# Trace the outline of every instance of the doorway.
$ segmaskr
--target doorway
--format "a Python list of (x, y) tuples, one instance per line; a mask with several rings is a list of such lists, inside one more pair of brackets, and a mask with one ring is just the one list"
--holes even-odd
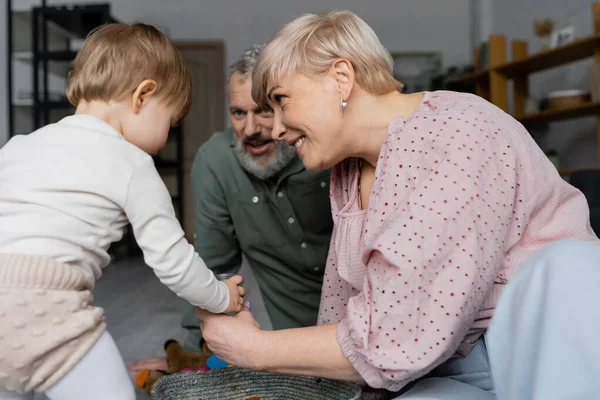
[[(195, 211), (191, 183), (191, 170), (195, 155), (200, 146), (209, 139), (214, 132), (224, 130), (225, 124), (225, 51), (223, 42), (200, 42), (196, 41), (184, 42), (173, 42), (184, 58), (192, 76), (192, 103), (190, 111), (182, 123), (182, 137), (183, 145), (182, 158), (183, 170), (182, 189), (178, 197), (183, 203), (183, 214), (180, 219), (188, 241), (193, 242), (193, 237), (195, 230)], [(167, 171), (160, 171), (167, 187), (174, 197), (178, 195), (177, 182), (177, 176)], [(165, 158), (172, 159), (177, 155), (177, 145), (175, 141), (170, 141), (161, 153), (165, 154)]]

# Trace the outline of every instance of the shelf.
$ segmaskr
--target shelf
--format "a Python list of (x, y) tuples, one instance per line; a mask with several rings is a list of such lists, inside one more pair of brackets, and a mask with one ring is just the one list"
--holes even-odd
[(596, 35), (576, 40), (566, 45), (531, 55), (521, 60), (513, 61), (498, 67), (494, 69), (509, 78), (512, 78), (543, 70), (552, 68), (589, 57), (593, 56), (595, 51), (600, 45), (600, 35)]
[(29, 12), (32, 8), (40, 5), (41, 1), (39, 0), (20, 0), (16, 1), (13, 1), (13, 11), (14, 13), (19, 12)]
[(75, 6), (55, 6), (39, 7), (35, 8), (43, 17), (52, 22), (66, 31), (70, 32), (79, 37), (84, 38), (95, 28), (104, 24), (118, 22), (109, 14), (110, 6), (107, 2), (106, 4), (98, 4)]
[(65, 99), (63, 100), (55, 100), (43, 101), (43, 100), (38, 103), (40, 108), (43, 110), (44, 109), (53, 109), (70, 108), (74, 106), (67, 100)]
[(558, 109), (551, 109), (536, 113), (527, 115), (518, 119), (523, 125), (530, 126), (538, 124), (569, 119), (574, 118), (597, 115), (600, 115), (600, 101), (595, 101), (582, 104), (577, 106)]
[(558, 171), (561, 176), (569, 176), (573, 174), (576, 170), (577, 169), (570, 169), (562, 168), (558, 170)]
[[(39, 102), (39, 106), (43, 109), (45, 108), (49, 109), (53, 109), (70, 108), (74, 106), (66, 100), (59, 100), (57, 101), (50, 101), (46, 102), (42, 101)], [(12, 102), (12, 105), (16, 107), (33, 107), (34, 103), (32, 99), (17, 99)]]
[(41, 61), (45, 59), (50, 61), (73, 62), (77, 55), (77, 51), (49, 51), (51, 52), (41, 53), (38, 56)]
[(13, 100), (12, 105), (18, 107), (32, 107), (33, 105), (33, 100), (31, 99), (15, 99), (17, 100)]
[(500, 73), (509, 78), (513, 78), (535, 72), (556, 67), (565, 64), (587, 58), (593, 56), (595, 51), (600, 45), (600, 35), (595, 35), (576, 40), (566, 45), (531, 55), (521, 60), (509, 62), (491, 69), (486, 69), (463, 75), (453, 79), (453, 82), (484, 82), (489, 80), (489, 74), (492, 70)]
[(33, 58), (33, 52), (25, 51), (23, 52), (14, 52), (12, 55), (12, 56), (14, 60), (23, 61), (31, 61)]
[(599, 171), (600, 167), (591, 167), (587, 168), (580, 168), (574, 169), (562, 168), (558, 170), (559, 174), (562, 176), (570, 176), (574, 173), (580, 171)]
[(489, 71), (491, 70), (487, 69), (482, 70), (463, 75), (457, 77), (451, 80), (454, 83), (481, 82), (482, 83), (489, 80)]
[[(32, 13), (30, 9), (25, 11), (14, 11), (13, 16), (15, 19), (15, 23), (19, 23), (26, 29), (22, 34), (29, 34), (27, 42), (29, 43), (31, 39), (30, 35), (32, 24)], [(48, 22), (48, 30), (49, 36), (59, 38), (66, 40), (70, 39), (75, 38), (75, 35), (54, 23)]]
[[(53, 74), (63, 77), (67, 75), (71, 67), (69, 61), (73, 61), (77, 53), (70, 51), (57, 51), (55, 52), (41, 53), (39, 56), (39, 62), (38, 67), (41, 71), (43, 67), (41, 61), (45, 59), (48, 60), (48, 71)], [(26, 63), (33, 66), (33, 52), (26, 51), (24, 52), (17, 52), (13, 53), (13, 59), (20, 62)]]
[(177, 168), (181, 165), (178, 161), (172, 160), (164, 160), (158, 157), (155, 157), (154, 162), (157, 169), (168, 169)]

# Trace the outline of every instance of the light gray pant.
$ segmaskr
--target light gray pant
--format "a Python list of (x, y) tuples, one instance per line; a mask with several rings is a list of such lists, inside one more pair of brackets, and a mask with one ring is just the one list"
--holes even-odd
[(529, 257), (510, 281), (497, 304), (491, 326), (467, 358), (449, 360), (396, 399), (429, 400), (583, 400), (600, 399), (599, 379), (600, 373), (600, 245), (565, 239), (548, 245)]

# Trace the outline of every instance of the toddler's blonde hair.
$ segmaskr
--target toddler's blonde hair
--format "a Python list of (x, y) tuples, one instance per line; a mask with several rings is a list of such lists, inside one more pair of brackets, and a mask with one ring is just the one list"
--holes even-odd
[(135, 24), (108, 24), (100, 27), (90, 33), (83, 46), (78, 53), (68, 77), (66, 93), (70, 103), (76, 106), (83, 100), (87, 101), (100, 100), (105, 101), (120, 100), (133, 93), (140, 83), (147, 79), (155, 80), (158, 86), (156, 94), (167, 104), (176, 106), (178, 120), (183, 119), (188, 112), (191, 104), (191, 75), (180, 53), (164, 34), (151, 25), (137, 23)]

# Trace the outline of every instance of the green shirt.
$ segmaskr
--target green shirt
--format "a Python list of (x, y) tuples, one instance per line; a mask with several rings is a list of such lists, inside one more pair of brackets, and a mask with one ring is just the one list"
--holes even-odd
[[(316, 324), (324, 270), (333, 226), (329, 197), (329, 171), (314, 173), (305, 170), (300, 159), (296, 159), (276, 176), (266, 180), (259, 179), (248, 173), (242, 168), (234, 152), (235, 139), (232, 129), (214, 134), (198, 151), (192, 169), (192, 183), (196, 212), (196, 227), (195, 246), (198, 253), (214, 273), (235, 272), (239, 269), (244, 253), (253, 271), (274, 329), (308, 326)], [(191, 308), (182, 322), (185, 328), (198, 329), (198, 321)]]

